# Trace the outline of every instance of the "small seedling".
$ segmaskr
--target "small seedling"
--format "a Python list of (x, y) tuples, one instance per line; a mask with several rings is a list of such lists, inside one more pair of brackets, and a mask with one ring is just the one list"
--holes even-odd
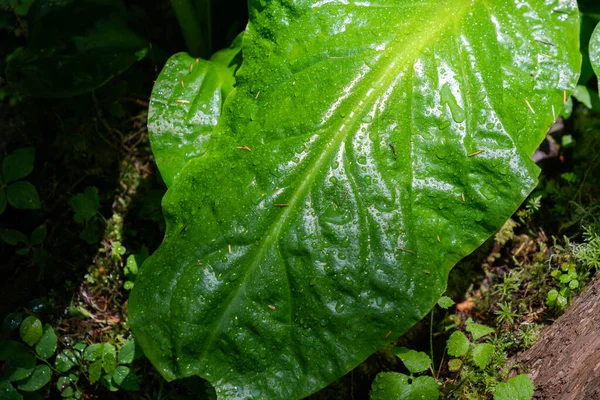
[(439, 385), (432, 376), (415, 376), (431, 369), (431, 360), (426, 353), (420, 352), (402, 347), (392, 349), (394, 354), (400, 358), (411, 375), (393, 372), (383, 372), (377, 375), (372, 387), (370, 394), (370, 400), (409, 399), (421, 399), (434, 400), (439, 398)]

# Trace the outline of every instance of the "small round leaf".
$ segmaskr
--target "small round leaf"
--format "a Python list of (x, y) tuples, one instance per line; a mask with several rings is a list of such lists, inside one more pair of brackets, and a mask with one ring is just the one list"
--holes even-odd
[(9, 183), (27, 177), (32, 171), (34, 166), (35, 152), (34, 148), (28, 147), (30, 148), (23, 148), (15, 150), (14, 152), (6, 156), (2, 161), (2, 178), (5, 183)]
[(42, 324), (40, 320), (34, 316), (28, 316), (22, 323), (20, 327), (20, 335), (23, 341), (29, 345), (32, 346), (39, 341), (42, 336), (43, 332)]
[(37, 365), (32, 374), (24, 381), (19, 384), (18, 387), (21, 391), (32, 392), (40, 389), (43, 387), (50, 381), (52, 373), (51, 369), (46, 365)]
[(55, 333), (53, 329), (50, 325), (45, 325), (44, 327), (42, 336), (36, 345), (35, 349), (38, 356), (42, 359), (47, 359), (53, 355), (57, 348), (57, 338)]
[(21, 209), (39, 209), (41, 205), (40, 199), (36, 188), (30, 183), (26, 181), (19, 181), (9, 185), (7, 188), (7, 195), (8, 201), (14, 208)]
[(75, 355), (69, 350), (64, 350), (57, 355), (55, 362), (55, 368), (60, 372), (66, 372), (70, 369), (75, 365), (77, 361)]

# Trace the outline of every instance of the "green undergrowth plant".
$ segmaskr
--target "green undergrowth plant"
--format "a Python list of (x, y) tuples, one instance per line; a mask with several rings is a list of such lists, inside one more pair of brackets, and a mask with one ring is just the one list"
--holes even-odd
[(451, 357), (447, 363), (448, 375), (444, 384), (444, 391), (446, 398), (467, 399), (483, 399), (492, 397), (496, 400), (501, 399), (519, 399), (530, 400), (533, 395), (533, 385), (527, 375), (523, 374), (507, 380), (510, 373), (515, 367), (507, 358), (504, 344), (505, 338), (498, 337), (494, 329), (481, 324), (474, 323), (471, 318), (465, 322), (465, 331), (457, 330), (451, 334), (446, 344), (447, 354)]
[[(498, 230), (536, 186), (539, 170), (530, 159), (576, 85), (580, 69), (578, 9), (574, 0), (555, 4), (536, 0), (523, 7), (499, 1), (419, 4), (408, 1), (360, 2), (250, 0), (248, 29), (229, 48), (203, 60), (177, 53), (168, 62), (155, 83), (149, 111), (149, 133), (159, 169), (169, 189), (162, 203), (168, 228), (163, 243), (139, 271), (128, 302), (133, 333), (158, 371), (168, 380), (198, 375), (213, 383), (219, 398), (303, 398), (337, 379), (426, 316), (445, 290), (450, 269)], [(514, 324), (514, 308), (505, 307), (506, 325)], [(490, 347), (474, 343), (477, 353)]]
[[(80, 399), (90, 385), (101, 384), (110, 391), (114, 392), (119, 390), (132, 391), (139, 391), (138, 381), (135, 370), (130, 364), (144, 355), (133, 339), (128, 340), (122, 339), (116, 343), (97, 343), (89, 345), (84, 342), (70, 344), (59, 340), (53, 327), (49, 324), (43, 324), (34, 314), (23, 318), (21, 313), (13, 313), (4, 318), (1, 334), (9, 339), (0, 340), (0, 360), (4, 364), (0, 378), (1, 398), (8, 400), (14, 399), (59, 397), (69, 399)], [(13, 339), (16, 333), (21, 340)]]
[[(371, 400), (410, 400), (414, 399), (435, 400), (439, 398), (479, 400), (483, 399), (506, 400), (529, 400), (533, 398), (534, 386), (526, 373), (509, 378), (510, 373), (515, 367), (508, 360), (501, 341), (495, 338), (496, 333), (494, 329), (467, 319), (464, 330), (455, 330), (446, 341), (446, 351), (451, 358), (441, 364), (436, 375), (431, 359), (427, 354), (402, 347), (393, 347), (392, 352), (401, 359), (410, 375), (394, 372), (380, 372), (375, 379), (370, 394)], [(449, 307), (450, 301), (442, 296), (440, 305)], [(448, 371), (445, 378), (439, 378), (442, 367)], [(423, 374), (430, 372), (432, 376)]]
[(34, 185), (24, 179), (33, 172), (35, 156), (35, 148), (28, 147), (18, 149), (2, 158), (0, 178), (0, 215), (4, 212), (8, 204), (17, 209), (25, 209), (32, 210), (41, 208), (39, 195)]
[(426, 371), (431, 371), (432, 363), (430, 357), (425, 353), (412, 350), (402, 347), (391, 350), (395, 355), (400, 358), (411, 375), (406, 375), (401, 373), (391, 372), (383, 372), (377, 375), (373, 384), (370, 394), (370, 400), (412, 399), (430, 399), (434, 400), (439, 398), (439, 386), (435, 379), (431, 376), (423, 375), (415, 376)]

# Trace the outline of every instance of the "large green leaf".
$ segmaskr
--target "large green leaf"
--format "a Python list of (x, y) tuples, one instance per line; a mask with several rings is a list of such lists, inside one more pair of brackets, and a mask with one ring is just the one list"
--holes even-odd
[(208, 141), (219, 119), (223, 102), (233, 89), (235, 82), (234, 73), (241, 60), (241, 51), (242, 35), (240, 35), (229, 48), (216, 53), (209, 61), (193, 58), (185, 53), (179, 53), (171, 57), (160, 74), (153, 89), (149, 111), (148, 123), (149, 135), (157, 164), (167, 186), (171, 186), (177, 176), (190, 159), (200, 156), (206, 151)]
[(589, 48), (590, 60), (593, 68), (598, 78), (599, 94), (600, 92), (600, 22), (594, 30), (591, 38)]
[(563, 99), (576, 85), (580, 63), (578, 44), (578, 13), (575, 1), (534, 0), (527, 2), (507, 0), (422, 2), (403, 0), (276, 0), (249, 0), (251, 18), (242, 46), (244, 60), (236, 76), (237, 85), (223, 106), (224, 112), (203, 156), (190, 160), (162, 201), (168, 227), (163, 245), (144, 263), (129, 300), (132, 329), (147, 356), (167, 380), (198, 374), (214, 384), (220, 399), (261, 398), (303, 398), (347, 372), (379, 348), (406, 331), (432, 308), (445, 288), (450, 268), (498, 229), (536, 185), (538, 169), (529, 158), (561, 110)]

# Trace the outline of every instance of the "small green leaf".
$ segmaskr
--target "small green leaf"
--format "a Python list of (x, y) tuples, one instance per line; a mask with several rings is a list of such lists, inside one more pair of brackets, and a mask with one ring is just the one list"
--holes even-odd
[(451, 372), (455, 372), (459, 370), (462, 366), (462, 360), (460, 359), (452, 359), (448, 361), (448, 368)]
[(20, 209), (39, 209), (41, 205), (37, 189), (30, 183), (26, 181), (19, 181), (8, 185), (7, 189), (7, 195), (8, 203), (15, 208)]
[(125, 254), (126, 250), (127, 249), (123, 246), (122, 245), (120, 241), (116, 241), (112, 243), (112, 254), (118, 256)]
[(567, 297), (563, 296), (564, 295), (559, 294), (556, 300), (556, 304), (559, 308), (563, 308), (567, 306), (568, 301)]
[(108, 389), (113, 392), (115, 392), (119, 390), (119, 388), (114, 381), (113, 376), (110, 374), (105, 374), (101, 379), (101, 383)]
[[(70, 386), (65, 386), (61, 391), (61, 396), (65, 398), (69, 398), (73, 396), (74, 392), (73, 388)], [(60, 382), (60, 379), (59, 380)]]
[(370, 394), (370, 400), (435, 400), (439, 398), (439, 386), (433, 377), (427, 376), (423, 376), (412, 379), (412, 383), (409, 383), (409, 377), (403, 374), (391, 372), (385, 372), (378, 374), (373, 384)]
[(562, 109), (561, 116), (566, 119), (567, 119), (571, 116), (573, 109), (573, 102), (572, 97), (569, 97), (565, 103), (564, 104)]
[(123, 389), (127, 391), (139, 391), (139, 386), (137, 376), (131, 371), (129, 367), (123, 366), (118, 366), (115, 370), (112, 376), (114, 383)]
[(88, 221), (97, 214), (100, 206), (100, 200), (98, 194), (98, 189), (95, 187), (86, 187), (83, 193), (79, 193), (71, 198), (70, 203), (71, 207), (75, 213), (74, 217), (75, 221), (81, 224)]
[(141, 357), (143, 354), (141, 347), (136, 343), (135, 339), (132, 338), (125, 343), (119, 350), (118, 356), (118, 360), (120, 364), (128, 364)]
[(468, 353), (471, 343), (467, 337), (463, 333), (459, 331), (455, 331), (450, 337), (447, 342), (448, 354), (454, 357), (461, 357)]
[(423, 399), (430, 400), (434, 400), (439, 399), (439, 385), (433, 377), (429, 376), (421, 376), (413, 379), (411, 386), (411, 395), (406, 399), (413, 400)]
[(91, 384), (93, 384), (97, 382), (100, 378), (102, 374), (102, 361), (96, 361), (89, 365), (89, 380)]
[(144, 245), (137, 254), (130, 255), (127, 259), (127, 263), (124, 269), (124, 272), (127, 277), (134, 277), (138, 274), (139, 268), (148, 257), (150, 252), (148, 250)]
[(34, 364), (29, 368), (14, 367), (11, 363), (6, 363), (4, 370), (4, 378), (11, 382), (23, 380), (31, 375), (35, 368), (35, 361)]
[(556, 305), (557, 299), (559, 295), (558, 291), (554, 289), (553, 289), (549, 291), (546, 298), (546, 305), (549, 305), (547, 306), (552, 307)]
[(397, 347), (392, 350), (402, 361), (411, 374), (415, 374), (427, 370), (431, 365), (431, 359), (427, 354), (423, 352), (419, 352), (403, 347)]
[(446, 309), (447, 309), (454, 305), (455, 303), (450, 297), (446, 296), (442, 296), (438, 301), (438, 303), (437, 303), (441, 308)]
[(1, 189), (0, 190), (0, 215), (3, 213), (6, 208), (7, 202), (7, 197), (6, 190), (7, 189), (3, 188)]
[(576, 279), (575, 279), (570, 282), (569, 283), (569, 288), (573, 290), (578, 288), (579, 286), (579, 281)]
[(60, 373), (66, 372), (70, 369), (77, 363), (77, 359), (71, 350), (64, 350), (58, 354), (55, 361), (55, 367)]
[(592, 100), (590, 92), (588, 88), (582, 85), (578, 85), (575, 89), (572, 96), (589, 109), (592, 109)]
[(38, 342), (42, 336), (43, 332), (42, 324), (40, 320), (34, 316), (28, 316), (22, 323), (20, 327), (20, 335), (23, 341), (29, 345), (32, 346)]
[(19, 243), (27, 243), (27, 236), (23, 233), (19, 231), (12, 229), (2, 229), (0, 232), (0, 239), (11, 246), (15, 246)]
[(486, 367), (491, 361), (493, 356), (494, 350), (494, 345), (487, 343), (481, 344), (476, 344), (473, 349), (473, 360), (476, 366), (482, 369)]
[(466, 326), (466, 330), (471, 333), (474, 342), (483, 337), (494, 332), (494, 329), (484, 325), (475, 323), (471, 321), (467, 321)]
[(57, 337), (52, 326), (47, 324), (44, 327), (42, 336), (38, 342), (35, 347), (36, 352), (40, 358), (44, 360), (50, 358), (55, 352), (57, 348)]
[(497, 385), (494, 395), (494, 400), (531, 400), (533, 396), (535, 388), (528, 375), (522, 374), (508, 380), (506, 383), (502, 382)]
[(2, 181), (5, 183), (10, 183), (28, 176), (32, 171), (34, 166), (35, 152), (34, 148), (29, 147), (15, 150), (14, 152), (6, 156), (2, 161)]
[(10, 382), (1, 378), (0, 379), (0, 398), (3, 400), (22, 400), (23, 398), (21, 394), (14, 388)]
[(47, 233), (47, 229), (46, 224), (42, 224), (33, 230), (31, 234), (31, 243), (34, 245), (38, 245), (42, 243), (46, 239)]
[(40, 389), (43, 387), (50, 381), (52, 373), (51, 369), (47, 365), (43, 364), (35, 367), (33, 373), (24, 381), (19, 384), (18, 387), (21, 391), (32, 392)]
[(129, 290), (133, 289), (134, 285), (134, 282), (130, 281), (126, 281), (125, 283), (124, 281), (123, 287), (125, 290)]
[(406, 399), (410, 392), (409, 376), (393, 372), (382, 372), (377, 375), (372, 385), (370, 395), (370, 400), (393, 400)]

